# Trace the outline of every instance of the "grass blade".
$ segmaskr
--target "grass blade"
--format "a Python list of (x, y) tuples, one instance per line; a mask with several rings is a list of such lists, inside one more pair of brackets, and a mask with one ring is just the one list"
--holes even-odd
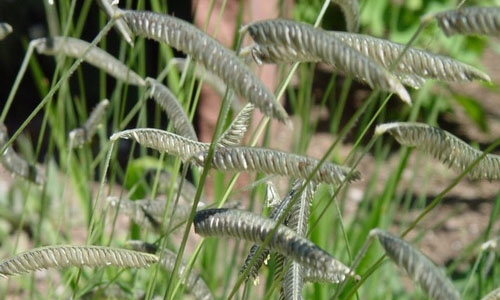
[[(430, 154), (437, 159), (458, 171), (463, 171), (476, 160), (482, 156), (483, 152), (475, 149), (457, 137), (446, 131), (423, 123), (399, 122), (378, 125), (375, 131), (377, 135), (387, 132), (391, 134), (400, 144), (411, 147), (415, 147), (420, 150)], [(469, 178), (475, 179), (500, 180), (500, 156), (492, 154), (487, 154), (472, 168), (468, 174)]]

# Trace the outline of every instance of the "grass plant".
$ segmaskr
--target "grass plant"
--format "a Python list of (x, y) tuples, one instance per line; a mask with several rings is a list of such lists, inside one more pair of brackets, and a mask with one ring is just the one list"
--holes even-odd
[[(464, 246), (449, 263), (436, 266), (420, 251), (419, 240), (429, 233), (430, 215), (438, 215), (450, 190), (470, 179), (498, 180), (498, 156), (490, 153), (500, 144), (500, 137), (482, 151), (438, 127), (440, 117), (453, 103), (446, 95), (456, 95), (449, 82), (460, 81), (464, 86), (474, 79), (497, 88), (478, 62), (484, 46), (496, 45), (491, 37), (460, 37), (460, 16), (485, 23), (463, 28), (466, 34), (498, 34), (497, 9), (459, 9), (476, 3), (455, 4), (446, 1), (395, 1), (297, 0), (292, 20), (252, 21), (235, 32), (234, 50), (223, 46), (202, 28), (200, 29), (174, 16), (164, 1), (125, 1), (118, 7), (105, 0), (92, 40), (83, 43), (87, 18), (96, 1), (48, 1), (44, 6), (50, 37), (27, 43), (24, 59), (0, 114), (0, 162), (11, 178), (0, 196), (0, 297), (30, 299), (70, 298), (100, 299), (117, 295), (120, 299), (183, 299), (185, 292), (202, 299), (497, 299), (500, 271), (498, 267), (500, 197), (488, 200), (492, 207), (486, 226), (477, 239)], [(203, 118), (205, 113), (198, 108), (204, 80), (225, 89), (211, 142), (199, 142), (194, 119)], [(13, 107), (23, 105), (18, 97), (20, 85), (28, 72), (34, 79), (41, 101), (18, 128), (8, 130), (4, 125)], [(418, 200), (417, 194), (432, 184), (435, 166), (423, 168), (429, 161), (454, 167), (437, 195)], [(251, 55), (257, 63), (279, 63), (275, 94), (258, 79), (252, 62), (239, 54)], [(459, 98), (468, 116), (480, 128), (487, 128), (479, 116), (484, 115), (478, 100)], [(347, 28), (360, 33), (341, 32), (326, 18), (341, 7)], [(35, 118), (41, 120), (36, 140), (31, 141), (23, 134)], [(264, 183), (270, 181), (279, 187), (268, 208)], [(54, 69), (47, 70), (40, 65), (40, 53), (52, 55)], [(91, 81), (86, 79), (83, 62), (91, 63), (99, 72)], [(244, 48), (241, 33), (247, 31), (256, 44)], [(16, 28), (0, 22), (0, 39)], [(218, 16), (213, 9), (213, 0), (207, 17), (219, 17), (226, 13), (224, 1)], [(250, 120), (254, 109), (263, 113), (253, 129)], [(403, 283), (401, 272), (408, 272), (415, 288)], [(284, 136), (289, 139), (289, 148), (274, 141)], [(182, 62), (174, 56), (175, 49), (185, 53)], [(109, 45), (113, 39), (119, 39), (117, 50)], [(412, 106), (403, 104), (392, 99), (398, 96)], [(320, 148), (322, 154), (310, 155), (310, 151)], [(277, 99), (285, 98), (286, 112)], [(93, 113), (91, 103), (102, 103)], [(405, 178), (409, 171), (413, 180), (409, 184)], [(317, 83), (326, 80), (325, 87), (318, 88)], [(442, 222), (431, 229), (442, 230)], [(420, 164), (409, 163), (416, 156)], [(318, 71), (327, 69), (327, 78)], [(452, 33), (455, 47), (447, 36)], [(499, 5), (493, 1), (480, 5)]]

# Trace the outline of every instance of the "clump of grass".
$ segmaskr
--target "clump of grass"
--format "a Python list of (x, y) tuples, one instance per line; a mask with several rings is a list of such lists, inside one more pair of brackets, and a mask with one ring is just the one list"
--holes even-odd
[[(20, 218), (5, 218), (16, 235), (11, 251), (17, 253), (22, 232), (30, 232), (35, 249), (0, 261), (0, 273), (8, 276), (44, 268), (117, 266), (104, 270), (61, 271), (62, 279), (49, 288), (49, 295), (38, 295), (35, 283), (12, 281), (39, 298), (51, 298), (60, 285), (70, 289), (74, 298), (99, 290), (102, 286), (117, 287), (125, 298), (144, 293), (146, 300), (158, 296), (176, 300), (184, 289), (200, 299), (272, 298), (277, 289), (282, 299), (351, 299), (357, 292), (360, 299), (413, 298), (417, 295), (401, 289), (394, 272), (371, 276), (381, 268), (372, 251), (360, 245), (376, 236), (387, 254), (417, 282), (431, 299), (459, 299), (461, 295), (454, 286), (463, 284), (452, 277), (453, 283), (425, 256), (402, 239), (374, 227), (397, 226), (392, 219), (412, 209), (397, 192), (409, 154), (405, 148), (395, 170), (386, 164), (390, 145), (378, 137), (388, 131), (400, 144), (421, 149), (474, 179), (498, 179), (498, 156), (482, 153), (443, 130), (426, 124), (436, 122), (440, 104), (432, 104), (428, 115), (423, 100), (432, 93), (427, 78), (449, 81), (491, 80), (489, 76), (473, 66), (461, 63), (462, 57), (445, 57), (411, 45), (423, 31), (422, 25), (405, 45), (363, 34), (346, 33), (318, 28), (331, 0), (325, 0), (314, 27), (297, 20), (276, 19), (246, 23), (240, 33), (248, 31), (255, 43), (246, 49), (228, 49), (200, 29), (165, 12), (167, 8), (161, 1), (152, 0), (153, 11), (144, 11), (143, 4), (124, 10), (106, 0), (102, 0), (101, 31), (90, 44), (80, 39), (88, 12), (61, 1), (57, 7), (62, 21), (51, 18), (53, 37), (32, 41), (0, 118), (4, 122), (29, 62), (37, 83), (48, 82), (33, 53), (53, 55), (56, 62), (54, 84), (42, 91), (43, 101), (10, 139), (3, 127), (0, 131), (1, 163), (9, 171), (42, 187), (31, 190), (30, 185), (18, 184), (11, 188), (23, 190)], [(216, 78), (222, 103), (212, 142), (199, 142), (193, 121), (201, 91), (190, 74), (199, 80)], [(496, 32), (494, 10), (469, 8), (433, 15), (446, 33), (489, 34)], [(331, 144), (318, 160), (305, 154), (307, 148), (317, 147), (310, 139), (321, 124), (311, 113), (315, 104), (316, 62), (324, 62), (336, 67), (326, 89), (321, 91), (319, 111), (334, 111), (336, 117), (326, 123)], [(387, 104), (389, 99), (376, 91), (358, 101), (351, 118), (348, 113), (350, 80), (338, 87), (337, 70), (354, 77), (377, 90), (394, 93), (407, 103), (413, 98), (416, 105), (394, 113)], [(273, 138), (265, 117), (256, 130), (250, 127), (254, 108), (283, 123), (295, 123), (288, 133), (294, 141), (293, 149), (275, 150), (268, 144)], [(280, 67), (280, 88), (274, 95), (236, 53), (249, 54), (258, 62), (295, 64), (289, 69)], [(88, 82), (76, 71), (83, 60), (99, 69), (99, 99), (106, 99), (92, 113), (81, 128), (74, 120), (86, 120)], [(273, 200), (263, 214), (251, 212), (261, 206), (260, 182), (275, 180), (277, 174), (293, 182), (283, 200), (272, 188), (266, 197)], [(87, 246), (37, 246), (49, 244), (77, 244), (70, 232), (77, 218), (62, 218), (75, 201), (85, 225)], [(366, 31), (357, 1), (333, 1), (341, 6), (349, 31)], [(487, 273), (475, 275), (476, 268), (468, 270), (469, 281), (479, 283), (473, 292), (481, 296), (494, 289), (496, 270), (489, 265)], [(18, 137), (39, 111), (44, 111), (40, 137), (34, 150)], [(424, 201), (413, 206), (423, 212), (409, 225), (400, 225), (405, 233), (419, 224), (464, 174), (462, 174), (428, 205)], [(149, 74), (153, 68), (146, 67), (147, 43), (133, 34), (161, 42), (156, 74)], [(106, 49), (106, 32), (115, 25), (123, 39), (117, 55)], [(348, 213), (350, 184), (358, 180), (364, 184), (355, 214)], [(238, 173), (252, 171), (250, 192), (233, 189)], [(34, 161), (39, 158), (46, 128), (51, 130), (45, 162), (46, 176)], [(373, 155), (376, 172), (362, 176), (357, 170), (360, 159)], [(14, 189), (6, 205), (0, 200), (0, 215), (13, 214), (18, 193)], [(140, 252), (107, 246), (125, 237), (139, 240), (132, 244)], [(180, 64), (169, 46), (190, 55), (188, 68), (169, 68)], [(244, 280), (257, 278), (259, 272), (265, 277), (261, 288), (246, 286), (237, 297)], [(214, 197), (202, 197), (208, 176), (214, 183)], [(117, 221), (120, 214), (127, 214), (134, 224), (124, 230)], [(147, 97), (153, 97), (160, 109), (151, 114), (144, 105)], [(135, 140), (128, 158), (124, 153), (125, 143), (116, 144), (119, 139)], [(102, 205), (110, 189), (118, 187), (124, 195), (108, 197), (110, 206)], [(338, 145), (355, 139), (345, 160)], [(246, 260), (239, 254), (247, 242), (254, 243)], [(233, 209), (230, 197), (239, 197), (245, 209)], [(366, 144), (370, 125), (379, 123), (374, 137)], [(285, 94), (291, 117), (277, 101)], [(127, 267), (150, 267), (144, 272), (122, 272)], [(174, 133), (156, 128), (165, 128), (163, 110)], [(381, 169), (391, 173), (388, 182), (381, 182)], [(3, 22), (0, 26), (0, 38), (11, 30)], [(82, 92), (73, 91), (68, 81), (76, 80)], [(96, 175), (101, 182), (95, 196), (92, 186)], [(130, 108), (125, 105), (127, 97), (140, 99)], [(399, 8), (382, 0), (377, 4), (390, 6), (395, 15)], [(238, 97), (248, 102), (238, 113)], [(489, 221), (492, 228), (499, 211), (495, 209)], [(200, 239), (189, 231), (192, 224), (197, 235), (216, 238)], [(190, 166), (203, 167), (201, 177), (196, 168), (187, 176)], [(55, 6), (47, 6), (48, 16), (57, 13)], [(70, 67), (61, 56), (77, 59)], [(414, 186), (407, 187), (407, 198), (412, 198)], [(108, 212), (111, 208), (120, 211), (110, 219)], [(105, 74), (110, 76), (115, 84), (111, 90)], [(422, 89), (408, 92), (402, 84)], [(0, 228), (0, 237), (10, 238), (10, 234)], [(243, 241), (230, 242), (220, 237), (232, 237)], [(183, 228), (185, 234), (179, 238), (176, 228)], [(254, 146), (265, 131), (262, 145)], [(233, 266), (243, 262), (240, 274)], [(156, 173), (152, 176), (145, 174), (151, 167)], [(405, 122), (423, 118), (425, 123)], [(395, 117), (402, 122), (384, 123)], [(473, 293), (464, 288), (463, 298)], [(244, 138), (247, 133), (253, 134), (248, 143)], [(117, 163), (124, 156), (127, 165)], [(464, 27), (464, 19), (474, 23)], [(331, 283), (319, 287), (315, 282)], [(496, 247), (494, 240), (485, 246)], [(154, 238), (154, 246), (145, 242)], [(73, 16), (80, 21), (72, 25)], [(57, 163), (46, 163), (56, 157)], [(77, 128), (68, 135), (68, 128)], [(498, 295), (492, 292), (485, 299)]]

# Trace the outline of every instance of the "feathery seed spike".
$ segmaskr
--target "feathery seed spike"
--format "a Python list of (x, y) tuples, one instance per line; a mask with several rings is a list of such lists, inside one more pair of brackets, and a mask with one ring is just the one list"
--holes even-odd
[(194, 129), (186, 113), (183, 108), (180, 104), (178, 100), (168, 88), (161, 83), (152, 78), (147, 77), (145, 81), (147, 86), (149, 87), (149, 93), (152, 98), (160, 105), (163, 110), (167, 115), (170, 121), (172, 121), (177, 132), (182, 136), (186, 138), (190, 139), (194, 141), (198, 141), (198, 139)]
[(400, 267), (407, 271), (407, 272), (415, 282), (417, 282), (431, 299), (440, 300), (442, 299), (457, 300), (461, 299), (460, 295), (449, 279), (423, 254), (419, 251), (403, 240), (379, 229), (372, 229), (369, 234), (371, 236), (376, 236), (383, 247), (387, 255)]
[(203, 65), (206, 69), (212, 72), (218, 76), (232, 89), (239, 95), (255, 105), (266, 115), (270, 117), (275, 118), (284, 123), (289, 125), (290, 121), (286, 112), (273, 95), (264, 85), (238, 57), (230, 50), (224, 47), (217, 41), (203, 32), (193, 25), (178, 18), (170, 16), (147, 11), (138, 11), (126, 10), (120, 12), (121, 16), (128, 24), (131, 30), (137, 35), (163, 42), (178, 50), (188, 54)]
[[(269, 215), (269, 219), (276, 221), (281, 218), (291, 201), (295, 198), (303, 183), (303, 180), (297, 178), (292, 184), (292, 186), (285, 197), (281, 200), (275, 199), (277, 203), (273, 205)], [(268, 248), (262, 250), (260, 256), (258, 257), (253, 265), (249, 265), (255, 254), (259, 250), (260, 246), (256, 245), (252, 245), (252, 246), (239, 273), (244, 273), (246, 269), (250, 267), (249, 277), (245, 279), (248, 280), (251, 276), (254, 280), (254, 281), (258, 279), (258, 273), (264, 262), (269, 256), (270, 252)], [(271, 197), (279, 197), (275, 190), (270, 193), (276, 193), (276, 195), (271, 195)], [(272, 185), (268, 185), (269, 188)]]
[[(212, 158), (211, 167), (219, 170), (228, 171), (256, 171), (268, 174), (274, 174), (299, 178), (307, 179), (318, 164), (319, 160), (307, 157), (280, 151), (268, 149), (249, 147), (225, 147), (216, 149)], [(313, 176), (312, 180), (316, 182), (321, 182), (338, 185), (344, 181), (351, 170), (347, 168), (328, 162), (324, 162)], [(206, 149), (192, 156), (193, 162), (199, 166), (203, 166), (208, 153)], [(358, 180), (361, 177), (359, 172), (353, 171), (348, 181)]]
[(423, 17), (423, 21), (432, 19), (436, 19), (441, 30), (448, 36), (456, 34), (469, 35), (484, 35), (497, 36), (500, 32), (500, 7), (481, 7), (474, 6), (470, 7), (463, 7), (458, 9), (445, 11), (428, 15)]
[[(214, 89), (221, 97), (225, 96), (227, 89), (227, 85), (218, 77), (214, 73), (207, 70), (202, 66), (198, 65), (195, 69), (194, 76), (199, 80), (203, 79), (203, 82), (206, 83)], [(177, 68), (178, 71), (183, 71), (188, 63), (188, 59), (182, 58), (172, 58), (168, 63), (169, 67), (171, 65)], [(230, 96), (231, 108), (235, 111), (239, 111), (242, 109), (238, 98), (233, 91)]]
[(248, 102), (243, 108), (237, 115), (231, 124), (227, 129), (221, 136), (219, 140), (218, 145), (224, 147), (228, 147), (235, 146), (239, 145), (250, 125), (252, 114), (253, 116), (254, 105)]
[(246, 240), (260, 245), (263, 244), (269, 234), (277, 226), (277, 230), (272, 237), (267, 247), (272, 250), (284, 255), (304, 265), (308, 265), (321, 271), (332, 274), (337, 277), (337, 282), (341, 282), (348, 276), (355, 276), (355, 273), (342, 263), (332, 257), (326, 252), (307, 239), (300, 236), (292, 230), (283, 225), (277, 225), (276, 222), (261, 216), (249, 212), (233, 209), (208, 209), (197, 212), (194, 219), (195, 232), (202, 236), (232, 237)]
[[(141, 200), (120, 199), (111, 195), (107, 200), (110, 205), (119, 209), (119, 212), (128, 216), (137, 224), (155, 230), (162, 230), (158, 227), (162, 224), (167, 203), (166, 201), (162, 200), (141, 199)], [(170, 213), (167, 217), (165, 225), (168, 225), (168, 220), (172, 220), (173, 224), (185, 222), (188, 218), (191, 211), (191, 205), (184, 205), (179, 203), (175, 208), (170, 208)], [(199, 202), (197, 210), (198, 209), (204, 208), (207, 204)], [(171, 227), (176, 227), (175, 225)]]
[(245, 50), (259, 61), (271, 63), (280, 62), (315, 62), (322, 61), (331, 65), (337, 69), (345, 72), (366, 83), (371, 87), (395, 93), (406, 103), (411, 104), (410, 96), (399, 80), (380, 64), (368, 58), (358, 51), (350, 47), (325, 30), (316, 28), (308, 24), (282, 19), (273, 19), (250, 23), (242, 28), (241, 32), (248, 32), (255, 42), (251, 50)]
[(489, 293), (480, 300), (500, 300), (500, 288), (498, 288)]
[(80, 267), (84, 266), (93, 267), (102, 267), (106, 266), (129, 267), (137, 268), (149, 266), (150, 264), (158, 262), (158, 257), (154, 255), (136, 251), (102, 246), (80, 246), (63, 245), (59, 246), (51, 246), (38, 248), (19, 254), (7, 259), (0, 261), (0, 273), (4, 276), (9, 276), (21, 274), (43, 269), (53, 268), (58, 269), (69, 267)]
[[(118, 19), (116, 19), (115, 22), (114, 26), (116, 30), (120, 33), (127, 43), (133, 48), (134, 44), (132, 40), (132, 34), (130, 30), (124, 20)], [(109, 18), (112, 18), (116, 15), (119, 10), (117, 6), (117, 0), (116, 3), (112, 0), (99, 0), (98, 2), (100, 3), (105, 12)]]
[[(0, 156), (0, 164), (12, 174), (18, 176), (36, 184), (42, 186), (45, 184), (45, 171), (41, 168), (37, 166), (30, 163), (16, 153), (12, 146), (8, 146)], [(9, 139), (7, 131), (7, 128), (4, 124), (0, 123), (0, 149), (7, 143)]]
[(109, 99), (104, 99), (94, 108), (87, 120), (81, 128), (77, 128), (73, 130), (69, 133), (69, 138), (73, 147), (82, 147), (85, 143), (89, 143), (97, 130), (97, 128), (105, 114), (106, 110), (109, 105)]
[[(430, 154), (441, 162), (458, 171), (463, 171), (483, 154), (483, 152), (475, 149), (457, 137), (446, 131), (423, 123), (399, 122), (378, 125), (375, 130), (375, 134), (378, 135), (388, 132), (401, 144), (405, 146), (414, 147), (426, 153)], [(492, 154), (487, 154), (472, 168), (468, 174), (469, 178), (475, 179), (500, 180), (500, 156)]]
[(359, 13), (360, 13), (358, 1), (356, 0), (331, 0), (331, 2), (338, 5), (341, 9), (344, 15), (346, 24), (347, 31), (353, 32), (357, 32), (359, 29)]
[(499, 249), (500, 251), (500, 236), (493, 239), (489, 240), (481, 245), (481, 251), (491, 251), (497, 249)]
[[(393, 68), (397, 77), (404, 83), (417, 88), (421, 86), (423, 78), (431, 78), (451, 82), (455, 82), (479, 80), (491, 81), (490, 77), (483, 72), (473, 67), (455, 60), (449, 57), (410, 47), (401, 58), (397, 65)], [(334, 31), (329, 33), (369, 58), (374, 60), (386, 68), (390, 68), (406, 47), (405, 45), (374, 37), (366, 35)]]
[[(144, 128), (137, 128), (114, 133), (109, 139), (113, 141), (120, 139), (132, 139), (143, 146), (164, 152), (170, 155), (174, 155), (179, 157), (184, 161), (203, 151), (208, 151), (210, 144), (198, 142), (170, 132), (158, 129)], [(247, 129), (253, 108), (253, 104), (245, 105), (243, 110), (237, 116), (233, 122), (222, 135), (219, 141), (220, 147), (227, 147), (239, 143)]]
[[(130, 69), (123, 63), (105, 51), (97, 47), (91, 47), (84, 59), (86, 62), (106, 72), (117, 79), (132, 85), (141, 86), (145, 85), (144, 79)], [(90, 46), (91, 44), (85, 41), (79, 39), (68, 37), (53, 37), (51, 38), (43, 38), (32, 41), (35, 43), (35, 47), (38, 53), (46, 55), (55, 55), (61, 52), (65, 55), (74, 58), (80, 58)]]
[(133, 129), (121, 131), (114, 134), (110, 137), (110, 140), (114, 141), (118, 139), (132, 139), (143, 146), (167, 153), (168, 154), (177, 156), (181, 158), (181, 160), (185, 161), (198, 152), (208, 150), (209, 144), (197, 142), (172, 133), (167, 131), (157, 129), (145, 128), (136, 128), (138, 129)]
[[(308, 182), (297, 202), (292, 207), (288, 215), (285, 220), (285, 225), (301, 236), (305, 237), (307, 233), (310, 212), (310, 208), (317, 184), (313, 182)], [(304, 271), (305, 267), (296, 262), (292, 261), (290, 267), (285, 272), (282, 283), (282, 294), (284, 299), (302, 299), (302, 290), (304, 282)], [(306, 180), (298, 180), (298, 182), (294, 182), (294, 185), (298, 185), (299, 189), (306, 184)], [(283, 268), (285, 268), (290, 260), (289, 258), (285, 258)]]
[(0, 40), (2, 40), (6, 37), (13, 31), (12, 26), (7, 23), (1, 22), (0, 23)]

